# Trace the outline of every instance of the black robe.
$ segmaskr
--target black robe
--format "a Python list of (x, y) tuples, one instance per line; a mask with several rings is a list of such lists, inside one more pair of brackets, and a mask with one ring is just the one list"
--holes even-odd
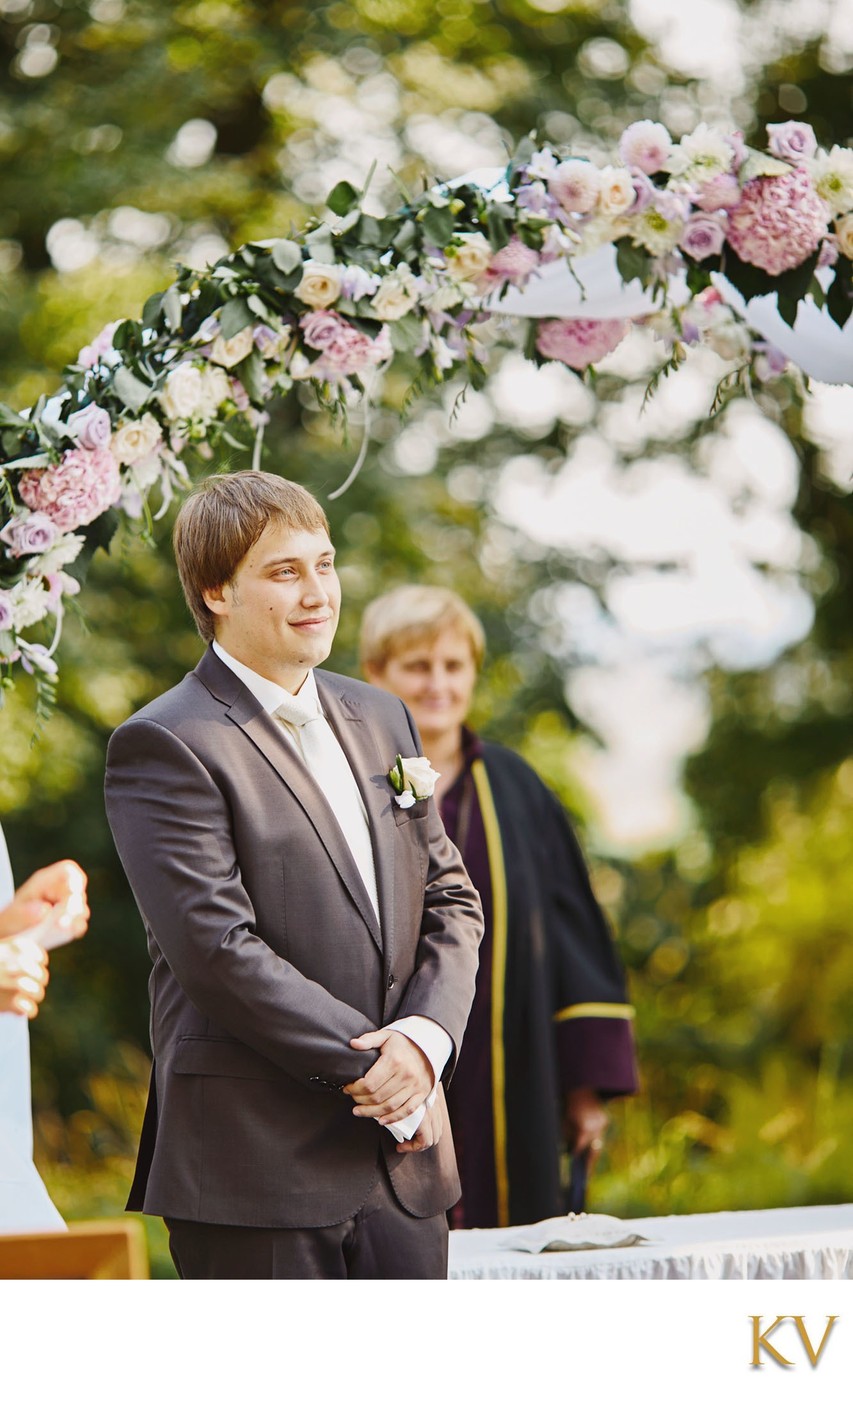
[(562, 806), (526, 762), (505, 747), (482, 741), (465, 731), (463, 772), (442, 801), (442, 813), (449, 836), (459, 843), (469, 873), (483, 900), (486, 923), (475, 1000), (448, 1098), (464, 1194), (450, 1223), (465, 1228), (532, 1222), (565, 1212), (559, 1167), (565, 1094), (573, 1087), (591, 1087), (603, 1097), (632, 1093), (637, 1085), (630, 1006), (626, 1002), (625, 976), (607, 924), (594, 896), (583, 855)]

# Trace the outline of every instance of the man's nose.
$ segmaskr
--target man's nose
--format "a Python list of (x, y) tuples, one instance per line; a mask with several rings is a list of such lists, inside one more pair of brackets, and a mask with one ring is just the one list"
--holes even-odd
[(303, 603), (326, 604), (330, 598), (326, 583), (321, 576), (310, 573), (306, 578), (303, 593)]

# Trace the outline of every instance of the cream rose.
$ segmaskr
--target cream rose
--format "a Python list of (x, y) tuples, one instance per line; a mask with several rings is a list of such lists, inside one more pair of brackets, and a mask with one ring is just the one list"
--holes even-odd
[(248, 325), (233, 337), (229, 339), (223, 338), (221, 334), (216, 337), (209, 352), (209, 360), (213, 363), (222, 367), (230, 368), (242, 362), (253, 350), (254, 342), (254, 335), (252, 326)]
[(396, 321), (408, 313), (417, 302), (417, 290), (414, 279), (406, 267), (403, 266), (383, 279), (370, 304), (377, 317), (384, 321)]
[(467, 233), (459, 236), (461, 242), (448, 249), (446, 255), (450, 272), (458, 282), (475, 281), (487, 270), (493, 255), (492, 245), (481, 233)]
[(201, 369), (188, 363), (182, 363), (169, 372), (163, 389), (158, 396), (165, 415), (172, 421), (189, 420), (200, 416), (205, 400), (204, 378)]
[(121, 465), (131, 465), (150, 454), (161, 439), (161, 430), (158, 423), (151, 414), (147, 413), (138, 420), (128, 421), (121, 424), (112, 436), (110, 447), (114, 457)]
[(853, 214), (847, 214), (835, 222), (835, 232), (838, 248), (842, 255), (849, 259), (853, 259)]
[(635, 202), (636, 194), (630, 173), (624, 168), (606, 166), (600, 172), (599, 210), (602, 215), (613, 217), (622, 216)]
[(309, 259), (304, 265), (301, 279), (295, 290), (295, 296), (307, 305), (316, 309), (326, 309), (339, 297), (341, 290), (341, 270), (334, 265), (325, 264)]
[(209, 365), (202, 370), (203, 386), (202, 417), (206, 419), (214, 418), (222, 402), (232, 396), (231, 382), (225, 370), (219, 366)]

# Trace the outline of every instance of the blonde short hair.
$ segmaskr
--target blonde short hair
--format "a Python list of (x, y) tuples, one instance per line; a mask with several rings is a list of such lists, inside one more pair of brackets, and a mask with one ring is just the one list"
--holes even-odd
[(174, 526), (173, 543), (179, 574), (186, 600), (202, 638), (209, 642), (214, 638), (214, 618), (203, 598), (205, 591), (215, 590), (232, 579), (240, 562), (270, 523), (275, 522), (293, 531), (328, 532), (328, 522), (323, 508), (306, 489), (277, 475), (257, 470), (245, 470), (230, 474), (212, 475), (201, 482), (182, 504)]
[(360, 651), (362, 669), (381, 671), (393, 655), (423, 642), (432, 643), (445, 630), (456, 630), (469, 641), (477, 670), (481, 666), (485, 651), (485, 634), (480, 622), (462, 598), (448, 588), (424, 585), (404, 585), (390, 591), (371, 602), (365, 610), (361, 626)]

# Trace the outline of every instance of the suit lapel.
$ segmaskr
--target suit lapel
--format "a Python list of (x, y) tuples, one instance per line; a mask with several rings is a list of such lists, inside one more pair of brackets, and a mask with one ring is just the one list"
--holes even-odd
[[(212, 651), (208, 649), (195, 671), (201, 682), (225, 706), (227, 715), (265, 757), (291, 792), (314, 827), (377, 945), (382, 950), (382, 939), (374, 910), (355, 861), (331, 807), (295, 749), (282, 733), (281, 727), (266, 711), (254, 695)], [(361, 787), (361, 779), (356, 770), (356, 778)]]
[(315, 670), (318, 692), (325, 714), (347, 757), (367, 811), (372, 843), (386, 961), (390, 964), (394, 914), (394, 825), (388, 821), (393, 794), (386, 775), (395, 759), (383, 760), (373, 730), (361, 705), (346, 689), (346, 679)]

